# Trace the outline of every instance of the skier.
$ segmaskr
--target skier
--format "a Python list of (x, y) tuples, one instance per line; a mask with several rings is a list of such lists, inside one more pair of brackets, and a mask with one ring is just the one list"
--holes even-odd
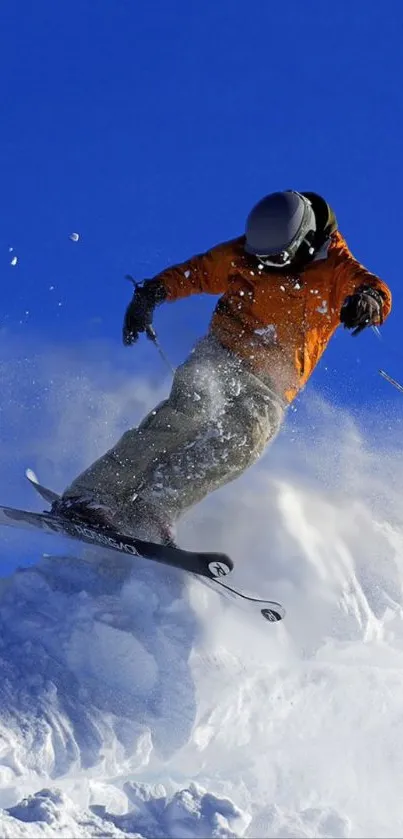
[(114, 447), (75, 479), (52, 509), (71, 518), (101, 527), (113, 526), (123, 533), (168, 544), (173, 538), (175, 521), (189, 508), (215, 490), (239, 476), (261, 456), (280, 428), (287, 407), (306, 383), (340, 323), (355, 335), (369, 325), (381, 325), (391, 310), (391, 294), (384, 282), (364, 268), (352, 255), (338, 229), (336, 216), (326, 201), (316, 193), (289, 191), (271, 193), (258, 202), (248, 216), (245, 234), (166, 270), (137, 286), (124, 318), (123, 341), (128, 347), (152, 326), (154, 310), (158, 305), (197, 293), (221, 294), (206, 337), (199, 341), (186, 361), (176, 371), (169, 397), (147, 415), (137, 428), (129, 429)]

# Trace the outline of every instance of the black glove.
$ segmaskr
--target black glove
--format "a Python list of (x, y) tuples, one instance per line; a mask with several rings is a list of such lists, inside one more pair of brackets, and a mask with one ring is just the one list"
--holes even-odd
[(355, 336), (368, 326), (376, 324), (382, 324), (383, 320), (383, 298), (381, 292), (374, 288), (369, 286), (363, 286), (353, 294), (346, 297), (340, 312), (340, 320), (346, 329), (353, 329), (352, 335)]
[(166, 292), (161, 282), (157, 279), (146, 280), (140, 285), (135, 285), (135, 289), (132, 300), (125, 312), (123, 327), (123, 343), (127, 346), (129, 346), (137, 341), (140, 332), (146, 332), (151, 329), (154, 310), (156, 306), (166, 298)]

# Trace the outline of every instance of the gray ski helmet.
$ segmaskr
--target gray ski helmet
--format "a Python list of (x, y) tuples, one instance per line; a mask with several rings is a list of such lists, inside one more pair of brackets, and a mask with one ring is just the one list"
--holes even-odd
[(247, 253), (254, 255), (260, 259), (262, 263), (269, 267), (283, 267), (289, 265), (294, 259), (299, 249), (305, 241), (308, 246), (308, 253), (313, 254), (312, 242), (316, 229), (316, 222), (311, 203), (308, 198), (295, 191), (289, 190), (282, 192), (277, 192), (267, 195), (257, 203), (248, 216), (245, 233), (246, 237), (245, 249)]

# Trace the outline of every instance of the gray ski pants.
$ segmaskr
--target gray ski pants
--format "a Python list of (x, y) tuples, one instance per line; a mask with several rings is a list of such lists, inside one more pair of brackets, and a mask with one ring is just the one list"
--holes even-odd
[(285, 405), (270, 381), (257, 378), (240, 359), (210, 335), (198, 343), (186, 361), (176, 370), (169, 397), (148, 414), (138, 427), (128, 430), (115, 446), (75, 479), (65, 492), (64, 497), (80, 496), (89, 497), (114, 511), (114, 524), (135, 536), (163, 541), (166, 537), (166, 526), (171, 527), (183, 513), (210, 493), (238, 477), (261, 456), (270, 440), (276, 435), (284, 415)]

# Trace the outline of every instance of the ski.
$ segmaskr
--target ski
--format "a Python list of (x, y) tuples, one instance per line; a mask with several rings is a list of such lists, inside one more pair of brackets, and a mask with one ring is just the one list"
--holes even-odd
[(169, 566), (178, 568), (209, 579), (226, 575), (233, 569), (233, 562), (229, 557), (222, 553), (187, 551), (175, 546), (157, 544), (121, 534), (111, 527), (99, 530), (81, 523), (75, 522), (52, 513), (37, 513), (8, 507), (0, 506), (0, 526), (7, 526), (20, 529), (39, 530), (49, 535), (58, 535), (84, 543), (101, 547), (113, 552), (123, 553), (133, 557), (138, 557)]
[(278, 622), (284, 619), (285, 615), (285, 610), (282, 604), (275, 601), (262, 599), (247, 594), (229, 585), (216, 577), (211, 580), (203, 580), (209, 588), (216, 591), (227, 599), (231, 600), (248, 611), (254, 614), (259, 613), (267, 622)]
[(43, 499), (50, 504), (54, 503), (56, 501), (60, 500), (61, 496), (57, 493), (40, 484), (36, 475), (31, 468), (27, 468), (25, 472), (26, 477), (29, 482)]
[[(124, 554), (133, 558), (137, 557), (180, 569), (193, 574), (217, 593), (254, 613), (259, 613), (267, 622), (279, 622), (285, 617), (285, 609), (280, 603), (255, 597), (223, 582), (222, 578), (232, 571), (234, 566), (233, 561), (226, 555), (222, 553), (187, 551), (173, 545), (162, 545), (126, 536), (110, 528), (101, 531), (87, 525), (69, 520), (50, 512), (38, 513), (0, 506), (0, 525), (22, 529), (41, 530), (46, 533), (68, 538), (79, 542), (101, 547), (115, 553)], [(25, 474), (29, 482), (40, 496), (50, 504), (60, 499), (59, 495), (41, 484), (33, 470), (27, 469)]]

